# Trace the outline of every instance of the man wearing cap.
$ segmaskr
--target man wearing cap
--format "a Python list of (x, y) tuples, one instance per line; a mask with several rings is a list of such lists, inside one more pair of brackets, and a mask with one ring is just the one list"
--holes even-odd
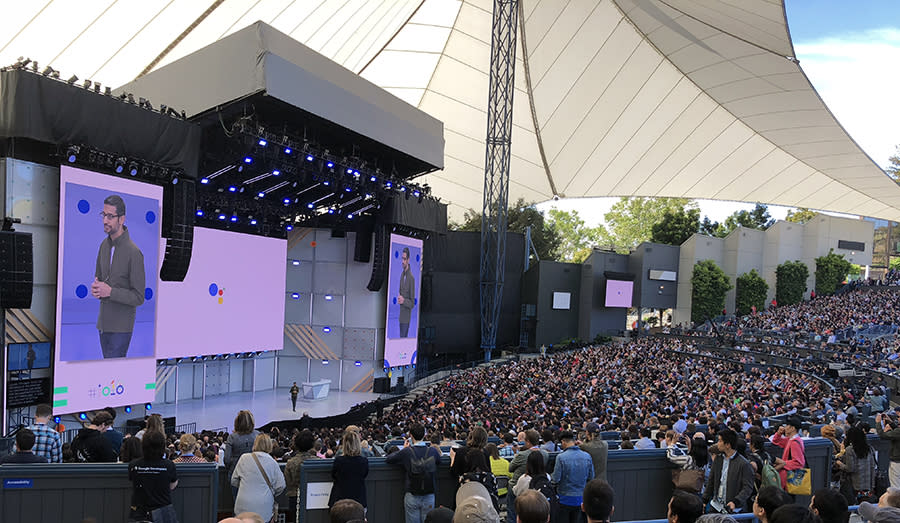
[(772, 443), (783, 448), (782, 461), (776, 463), (775, 467), (780, 476), (782, 488), (786, 490), (787, 486), (787, 472), (791, 470), (797, 470), (805, 467), (805, 447), (802, 439), (799, 434), (802, 424), (798, 416), (789, 416), (785, 422), (771, 438)]
[(860, 503), (857, 513), (866, 521), (882, 523), (900, 523), (900, 489), (889, 487), (879, 499), (877, 505), (867, 502)]
[(556, 486), (559, 497), (559, 523), (576, 523), (581, 520), (583, 493), (586, 485), (594, 476), (594, 466), (590, 455), (575, 445), (574, 434), (570, 431), (565, 431), (560, 434), (561, 445), (563, 450), (557, 457), (551, 479)]
[(606, 480), (606, 475), (608, 451), (608, 443), (601, 438), (600, 431), (600, 425), (594, 422), (588, 422), (585, 428), (585, 441), (579, 447), (589, 454), (593, 463), (594, 471), (594, 478)]
[(889, 440), (891, 444), (889, 473), (890, 485), (893, 488), (900, 488), (900, 429), (894, 417), (886, 417), (879, 413), (875, 417), (875, 427), (878, 434), (881, 439)]

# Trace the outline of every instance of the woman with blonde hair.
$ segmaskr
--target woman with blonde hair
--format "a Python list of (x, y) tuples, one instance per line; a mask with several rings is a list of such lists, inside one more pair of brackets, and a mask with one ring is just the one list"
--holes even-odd
[(339, 501), (343, 499), (352, 499), (367, 507), (365, 480), (369, 471), (368, 460), (361, 455), (361, 444), (359, 434), (351, 430), (346, 430), (341, 439), (341, 454), (335, 457), (332, 471), (333, 485), (329, 502), (329, 508)]
[(238, 514), (244, 512), (254, 512), (262, 515), (266, 521), (277, 521), (278, 506), (274, 499), (283, 492), (286, 486), (284, 476), (278, 464), (270, 454), (273, 447), (273, 443), (270, 437), (264, 434), (259, 434), (255, 439), (251, 452), (244, 453), (239, 459), (232, 475), (231, 482), (232, 486), (237, 488), (237, 495), (235, 499), (234, 512)]

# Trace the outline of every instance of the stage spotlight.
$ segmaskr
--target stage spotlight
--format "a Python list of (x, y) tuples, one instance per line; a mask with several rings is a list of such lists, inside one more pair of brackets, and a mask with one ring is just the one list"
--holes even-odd
[(288, 225), (285, 227), (287, 231), (291, 231), (293, 228), (293, 226), (292, 225)]
[(298, 293), (292, 293), (291, 295), (292, 299), (297, 300), (301, 299), (300, 298), (300, 294)]
[(80, 412), (78, 416), (80, 420), (86, 420), (87, 418), (87, 414), (84, 412)]
[(230, 358), (230, 354), (227, 354), (223, 356), (224, 361), (225, 360), (228, 360)]
[(124, 407), (124, 412), (127, 413), (131, 413), (132, 411), (132, 407), (129, 405)]
[(329, 294), (326, 294), (324, 297), (325, 300), (327, 301), (331, 301), (333, 300), (333, 296)]
[(209, 179), (207, 178), (202, 178), (200, 181), (201, 184), (205, 184), (204, 185), (209, 183)]
[(407, 188), (405, 186), (401, 186), (400, 188), (400, 192), (406, 192)]
[(264, 147), (267, 145), (267, 141), (265, 139), (261, 139), (258, 141), (258, 145)]
[(127, 160), (125, 157), (120, 157), (116, 160), (115, 165), (115, 173), (120, 174), (124, 171)]
[(236, 215), (232, 215), (230, 221), (234, 223), (236, 223), (238, 221), (238, 217)]
[(262, 191), (258, 193), (258, 197), (263, 198), (265, 196), (265, 192), (262, 192)]
[(322, 362), (323, 365), (327, 365), (329, 364), (329, 360), (325, 359), (323, 359)]
[(284, 198), (283, 201), (284, 204), (287, 205), (291, 203), (291, 202), (290, 198)]
[(353, 218), (353, 214), (351, 213), (347, 215), (347, 217), (348, 219), (352, 219)]
[(347, 174), (351, 174), (353, 173), (353, 169), (348, 168), (346, 171)]
[(55, 424), (59, 424), (61, 421), (61, 417), (59, 416), (55, 416), (53, 420)]
[(326, 326), (322, 329), (324, 333), (329, 333), (331, 332), (331, 328), (327, 326)]
[(326, 163), (327, 168), (332, 169), (334, 167), (334, 163), (330, 161)]
[(371, 176), (370, 178), (370, 182), (377, 182), (377, 177), (375, 176)]
[(330, 181), (326, 180), (323, 183), (323, 185), (328, 186), (330, 185)]
[(88, 79), (87, 79), (83, 81), (83, 88), (86, 89), (90, 89), (91, 85), (92, 85), (92, 81)]
[(224, 221), (226, 218), (227, 217), (223, 214), (220, 214), (218, 217), (219, 219)]
[(392, 187), (392, 182), (388, 181), (385, 183), (385, 187), (388, 189), (391, 189)]
[(334, 208), (329, 208), (328, 211), (329, 214), (334, 214), (335, 210)]
[(135, 162), (131, 162), (129, 165), (129, 174), (132, 176), (136, 176), (138, 172), (138, 164)]
[(80, 151), (80, 147), (75, 145), (68, 147), (67, 152), (67, 159), (69, 163), (73, 163), (77, 160), (77, 156)]
[(354, 365), (357, 367), (361, 367), (362, 363), (362, 362), (358, 360), (354, 362)]
[(413, 195), (418, 198), (421, 194), (419, 190), (415, 190), (414, 192), (413, 190)]
[(197, 209), (196, 214), (197, 216), (201, 216), (201, 218), (204, 214), (204, 213), (201, 209)]
[(78, 81), (78, 76), (73, 74), (67, 81), (68, 84), (70, 85), (74, 85), (74, 83)]
[(250, 222), (250, 224), (254, 226), (257, 225), (257, 220), (255, 219), (251, 219)]
[(136, 104), (136, 102), (132, 93), (128, 93), (126, 96), (127, 102), (131, 104)]
[(146, 403), (145, 406), (145, 410), (148, 411), (152, 410), (152, 404), (150, 403)]
[(42, 71), (43, 76), (49, 76), (54, 70), (52, 67), (48, 66), (44, 68), (43, 73)]
[(287, 147), (285, 148), (284, 149), (284, 154), (289, 155), (292, 153), (292, 149), (288, 147)]
[(358, 171), (354, 171), (353, 174), (355, 178), (359, 178), (360, 177), (360, 173)]
[(243, 160), (245, 164), (250, 164), (253, 162), (253, 158), (249, 156), (246, 156)]
[(108, 86), (104, 88), (104, 94), (107, 96), (111, 96), (112, 94), (112, 92), (111, 87)]
[(293, 260), (292, 261), (292, 265), (297, 266), (299, 266), (301, 262), (300, 261), (300, 260), (295, 259)]
[(231, 186), (228, 188), (229, 192), (236, 192), (237, 190), (238, 189), (234, 186)]
[(308, 162), (312, 162), (314, 159), (315, 158), (311, 155), (307, 155), (306, 158), (306, 159)]
[(314, 208), (314, 204), (313, 203), (309, 203), (308, 205), (307, 203), (307, 207), (308, 209), (312, 209)]
[(276, 170), (278, 169), (274, 170), (273, 169), (272, 174), (274, 176), (279, 176), (281, 174), (280, 170)]

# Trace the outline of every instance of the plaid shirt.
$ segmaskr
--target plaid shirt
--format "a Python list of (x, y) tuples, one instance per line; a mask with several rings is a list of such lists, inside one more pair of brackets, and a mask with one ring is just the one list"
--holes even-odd
[(510, 457), (514, 457), (515, 453), (514, 448), (510, 445), (505, 445), (498, 448), (499, 454), (502, 458)]
[(28, 428), (35, 434), (35, 444), (32, 451), (37, 455), (45, 456), (50, 463), (59, 463), (62, 461), (61, 456), (61, 446), (59, 434), (54, 430), (49, 428), (46, 424), (41, 423), (32, 425)]

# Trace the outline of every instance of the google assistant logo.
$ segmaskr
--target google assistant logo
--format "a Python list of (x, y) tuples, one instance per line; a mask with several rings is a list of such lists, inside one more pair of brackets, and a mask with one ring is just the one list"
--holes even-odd
[(219, 288), (216, 283), (211, 283), (208, 290), (211, 297), (217, 298), (218, 304), (223, 304), (224, 300), (223, 296), (224, 294), (224, 288)]

